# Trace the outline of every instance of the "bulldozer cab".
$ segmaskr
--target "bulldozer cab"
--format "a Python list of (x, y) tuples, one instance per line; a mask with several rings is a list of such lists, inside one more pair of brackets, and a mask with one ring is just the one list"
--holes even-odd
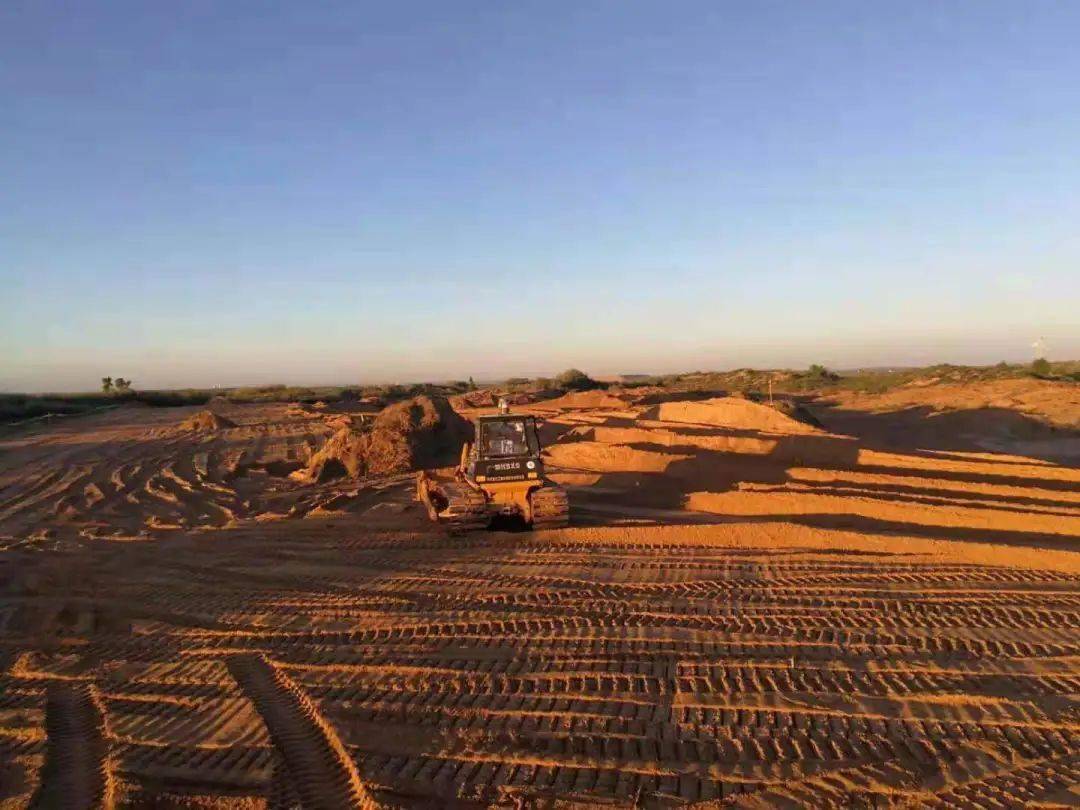
[(530, 416), (500, 414), (480, 417), (475, 422), (475, 440), (471, 449), (467, 470), (469, 477), (479, 483), (502, 481), (523, 481), (540, 478), (542, 472), (540, 456), (540, 447), (535, 418)]

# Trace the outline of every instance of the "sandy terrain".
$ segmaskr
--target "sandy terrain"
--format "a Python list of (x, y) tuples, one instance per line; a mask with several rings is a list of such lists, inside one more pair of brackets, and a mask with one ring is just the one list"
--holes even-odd
[(842, 398), (810, 407), (817, 424), (744, 400), (662, 402), (591, 392), (531, 406), (544, 419), (549, 471), (570, 489), (574, 523), (566, 531), (477, 533), (453, 538), (427, 523), (406, 476), (305, 485), (289, 478), (334, 431), (334, 414), (277, 406), (233, 406), (201, 430), (180, 429), (194, 409), (127, 408), (0, 436), (0, 806), (171, 807), (525, 807), (1080, 806), (1080, 471), (1071, 450), (1079, 425), (1074, 389), (1023, 381), (1001, 396), (924, 388)]

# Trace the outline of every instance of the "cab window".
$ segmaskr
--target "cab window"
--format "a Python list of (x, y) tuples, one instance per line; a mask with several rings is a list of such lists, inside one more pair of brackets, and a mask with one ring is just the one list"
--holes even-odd
[(483, 425), (482, 436), (484, 455), (491, 457), (529, 455), (529, 450), (524, 419), (512, 421), (500, 421), (490, 422)]

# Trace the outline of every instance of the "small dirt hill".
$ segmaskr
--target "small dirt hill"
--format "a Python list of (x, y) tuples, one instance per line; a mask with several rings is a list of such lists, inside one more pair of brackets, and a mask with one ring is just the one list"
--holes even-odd
[(739, 397), (719, 397), (700, 401), (680, 401), (664, 403), (650, 408), (641, 415), (645, 419), (722, 427), (731, 429), (794, 434), (817, 433), (818, 429), (809, 415), (804, 416), (801, 409), (791, 407), (789, 413), (783, 413), (780, 409)]
[(597, 389), (595, 390), (570, 392), (558, 398), (549, 400), (543, 403), (543, 408), (566, 409), (594, 409), (598, 408), (621, 409), (627, 407), (627, 401), (606, 390)]
[(404, 472), (413, 469), (448, 465), (457, 462), (462, 445), (471, 437), (471, 424), (456, 413), (445, 398), (421, 396), (389, 406), (375, 418), (369, 431), (360, 430), (355, 427), (343, 427), (334, 434), (321, 449), (314, 453), (305, 468), (292, 474), (293, 479), (310, 483), (345, 476), (356, 477)]
[(208, 409), (204, 409), (194, 414), (180, 424), (179, 429), (185, 431), (203, 432), (235, 427), (235, 423), (228, 419)]

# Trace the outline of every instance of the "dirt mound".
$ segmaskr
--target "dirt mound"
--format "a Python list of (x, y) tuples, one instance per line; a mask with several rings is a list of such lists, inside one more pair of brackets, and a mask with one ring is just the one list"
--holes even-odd
[(545, 408), (549, 407), (564, 409), (589, 409), (604, 408), (621, 409), (626, 407), (626, 401), (605, 390), (592, 390), (567, 393), (563, 396), (543, 403)]
[(404, 472), (409, 470), (450, 464), (456, 461), (462, 445), (469, 437), (472, 425), (456, 413), (445, 398), (421, 396), (389, 406), (375, 418), (369, 430), (363, 431), (351, 426), (341, 428), (311, 458), (305, 468), (293, 474), (293, 479), (308, 482), (321, 481), (344, 476), (356, 477)]
[(183, 431), (191, 431), (200, 432), (217, 430), (236, 426), (234, 422), (208, 409), (204, 409), (196, 413), (181, 423), (179, 429)]
[(495, 407), (498, 403), (499, 394), (490, 388), (456, 395), (450, 398), (450, 403), (455, 409), (472, 408), (480, 408)]
[(701, 401), (683, 401), (663, 403), (650, 409), (642, 414), (642, 418), (660, 421), (686, 423), (722, 427), (730, 429), (792, 434), (818, 433), (818, 428), (799, 417), (801, 412), (792, 406), (790, 415), (768, 405), (737, 397), (720, 397)]

